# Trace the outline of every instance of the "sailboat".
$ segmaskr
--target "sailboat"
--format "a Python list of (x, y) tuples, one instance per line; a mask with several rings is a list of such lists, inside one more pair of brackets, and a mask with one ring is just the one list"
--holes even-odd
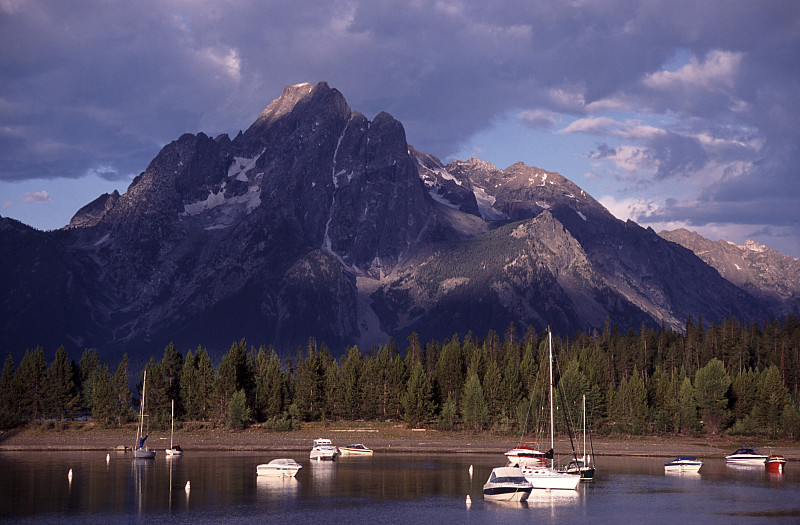
[[(579, 484), (581, 479), (580, 475), (558, 471), (554, 466), (554, 462), (553, 455), (548, 454), (550, 461), (550, 466), (526, 465), (521, 465), (521, 469), (524, 476), (532, 484), (534, 489), (546, 489), (577, 490)], [(554, 425), (553, 374), (552, 341), (552, 334), (548, 330), (549, 364), (549, 377), (550, 417), (550, 449), (553, 450), (554, 444)]]
[(165, 450), (166, 456), (168, 457), (179, 456), (183, 456), (183, 451), (179, 445), (173, 445), (174, 425), (174, 398), (171, 403), (171, 425), (170, 444), (170, 448)]
[(144, 444), (148, 437), (148, 434), (142, 435), (144, 431), (143, 425), (145, 404), (146, 384), (146, 369), (144, 373), (142, 396), (140, 408), (140, 421), (137, 430), (136, 443), (134, 449), (134, 459), (154, 459), (157, 451), (148, 449)]
[(586, 404), (585, 393), (582, 400), (583, 424), (583, 454), (582, 458), (578, 458), (571, 460), (567, 466), (563, 470), (564, 472), (572, 474), (579, 474), (582, 481), (592, 481), (595, 473), (595, 467), (593, 461), (590, 456), (587, 458), (586, 447)]

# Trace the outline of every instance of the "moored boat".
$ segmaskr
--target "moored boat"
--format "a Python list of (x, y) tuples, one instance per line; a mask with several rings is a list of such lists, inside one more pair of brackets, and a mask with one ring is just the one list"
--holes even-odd
[(752, 444), (744, 444), (739, 449), (732, 454), (725, 457), (727, 463), (745, 465), (763, 465), (769, 456), (761, 454), (758, 451)]
[(559, 470), (562, 472), (579, 475), (582, 482), (583, 481), (593, 481), (596, 470), (595, 467), (587, 465), (583, 459), (574, 459), (569, 461), (569, 462), (565, 468)]
[(525, 441), (524, 443), (506, 452), (505, 454), (511, 464), (523, 464), (532, 466), (539, 465), (546, 465), (547, 453), (543, 452), (539, 449), (539, 441)]
[(498, 467), (493, 469), (487, 481), (483, 487), (484, 500), (512, 502), (521, 502), (527, 500), (532, 490), (532, 485), (523, 475), (521, 469), (514, 467)]
[(770, 454), (765, 461), (765, 467), (768, 472), (779, 473), (783, 472), (786, 461), (784, 456), (777, 454)]
[(333, 445), (330, 439), (318, 438), (314, 442), (310, 455), (310, 459), (323, 461), (324, 460), (328, 460), (333, 461), (339, 453), (338, 449)]
[(696, 458), (697, 457), (684, 456), (683, 457), (679, 457), (663, 465), (666, 472), (698, 472), (703, 465), (703, 461)]
[(142, 395), (140, 407), (140, 421), (137, 428), (136, 444), (134, 448), (134, 459), (154, 459), (157, 451), (148, 449), (145, 443), (149, 436), (149, 434), (144, 434), (144, 416), (145, 406), (146, 384), (146, 369), (144, 372), (142, 388)]
[(554, 428), (553, 371), (552, 342), (552, 334), (548, 331), (549, 367), (549, 373), (550, 423), (550, 450), (546, 455), (551, 461), (551, 466), (549, 467), (542, 465), (520, 465), (524, 477), (532, 484), (534, 489), (542, 489), (577, 490), (581, 477), (579, 474), (560, 472), (554, 468), (553, 460), (554, 432)]
[(171, 425), (170, 444), (170, 448), (166, 449), (165, 453), (167, 457), (179, 457), (183, 455), (183, 451), (179, 445), (173, 445), (174, 429), (174, 398), (171, 403)]
[(261, 464), (257, 466), (257, 476), (287, 476), (294, 477), (302, 467), (299, 463), (292, 459), (288, 458), (280, 458), (278, 459), (274, 459), (266, 464)]
[(370, 456), (374, 454), (373, 450), (368, 448), (362, 444), (351, 444), (344, 447), (338, 447), (341, 456)]

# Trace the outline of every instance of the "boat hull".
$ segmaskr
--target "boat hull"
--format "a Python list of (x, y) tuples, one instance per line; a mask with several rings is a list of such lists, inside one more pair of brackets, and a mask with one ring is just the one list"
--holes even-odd
[(532, 484), (534, 489), (543, 490), (577, 490), (582, 477), (578, 474), (559, 472), (549, 468), (524, 468), (522, 471), (525, 478)]
[(702, 464), (695, 465), (679, 465), (665, 466), (665, 472), (698, 472), (702, 466)]
[(369, 449), (352, 449), (344, 447), (340, 447), (339, 450), (341, 456), (372, 456), (374, 452)]
[(156, 455), (156, 450), (140, 449), (136, 449), (134, 452), (134, 459), (154, 459)]
[(741, 465), (760, 466), (764, 464), (767, 458), (767, 455), (751, 455), (747, 456), (741, 455), (733, 455), (729, 456), (726, 456), (726, 461), (728, 464)]
[(532, 492), (531, 488), (510, 487), (498, 486), (500, 487), (484, 488), (483, 493), (485, 500), (493, 501), (512, 502), (521, 502), (526, 501)]

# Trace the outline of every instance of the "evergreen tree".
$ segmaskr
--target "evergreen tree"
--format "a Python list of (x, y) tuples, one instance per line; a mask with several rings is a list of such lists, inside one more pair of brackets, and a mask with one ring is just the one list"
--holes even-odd
[(13, 356), (8, 352), (0, 378), (0, 428), (14, 428), (19, 422), (19, 401), (14, 380), (15, 372), (15, 368)]
[(416, 425), (430, 420), (434, 416), (435, 405), (433, 398), (432, 388), (423, 367), (421, 363), (417, 363), (414, 367), (409, 380), (404, 398), (405, 420), (412, 425)]
[(484, 396), (484, 392), (477, 374), (472, 374), (467, 380), (464, 388), (462, 415), (465, 425), (476, 430), (481, 430), (489, 418), (489, 411)]
[(43, 350), (40, 346), (35, 349), (26, 351), (14, 376), (15, 385), (13, 389), (18, 394), (19, 412), (23, 419), (36, 420), (43, 416), (47, 401), (48, 377), (47, 368)]
[(131, 403), (132, 397), (129, 386), (129, 365), (128, 356), (126, 352), (123, 356), (111, 380), (111, 388), (114, 401), (113, 411), (118, 427), (132, 419)]
[(247, 404), (247, 397), (244, 389), (239, 389), (231, 395), (229, 402), (228, 413), (228, 424), (232, 429), (239, 430), (244, 428), (249, 423), (251, 416), (251, 410)]
[(680, 411), (679, 430), (685, 432), (690, 432), (696, 429), (699, 425), (698, 416), (698, 409), (695, 392), (695, 389), (688, 376), (684, 376), (681, 383), (679, 392), (680, 406)]
[(70, 419), (74, 416), (74, 411), (79, 402), (79, 397), (73, 375), (73, 369), (68, 359), (66, 351), (62, 345), (56, 351), (54, 359), (49, 370), (48, 409), (48, 413), (59, 420)]
[(789, 399), (788, 391), (784, 385), (777, 366), (773, 365), (761, 373), (758, 388), (758, 397), (753, 412), (753, 419), (760, 429), (766, 430), (769, 436), (773, 437), (778, 435), (783, 421), (783, 411)]
[(189, 349), (187, 353), (181, 372), (180, 383), (181, 410), (179, 414), (189, 420), (199, 420), (198, 413), (199, 413), (198, 404), (199, 404), (197, 378), (198, 373), (197, 366), (197, 360), (194, 353)]
[[(171, 341), (165, 348), (161, 364), (164, 370), (166, 389), (165, 394), (168, 399), (175, 400), (176, 410), (180, 413), (182, 410), (182, 400), (180, 396), (180, 382), (184, 360), (182, 355), (176, 349)], [(171, 401), (170, 403), (170, 412), (171, 410)]]
[[(502, 376), (496, 361), (492, 358), (487, 365), (483, 378), (483, 390), (485, 397), (486, 405), (488, 410), (487, 415), (488, 421), (496, 417), (502, 412)], [(478, 377), (477, 373), (473, 374)], [(513, 361), (513, 359), (508, 360)]]
[(211, 400), (215, 376), (211, 361), (207, 351), (204, 347), (198, 347), (198, 351), (195, 355), (195, 359), (197, 367), (195, 385), (195, 391), (192, 397), (196, 400), (195, 409), (195, 418), (199, 420), (205, 421), (209, 419), (212, 405)]
[(456, 333), (451, 340), (444, 345), (436, 363), (435, 372), (436, 376), (436, 384), (438, 388), (438, 397), (442, 402), (452, 395), (456, 403), (458, 403), (460, 394), (463, 389), (464, 373), (464, 364), (462, 356), (460, 344)]
[(723, 363), (714, 357), (703, 367), (697, 371), (695, 379), (695, 393), (697, 401), (704, 424), (710, 432), (715, 434), (720, 431), (726, 416), (728, 401), (727, 395), (731, 384), (730, 378), (726, 371)]
[(322, 354), (325, 371), (324, 372), (323, 419), (334, 419), (340, 416), (340, 408), (342, 404), (341, 373), (339, 366), (336, 360), (331, 357), (327, 350), (324, 346), (325, 352)]
[(92, 419), (104, 426), (108, 426), (115, 416), (115, 399), (112, 391), (108, 365), (103, 365), (93, 369), (92, 376), (89, 380), (93, 386), (92, 391), (91, 407)]
[(323, 409), (323, 398), (325, 370), (324, 364), (316, 345), (316, 341), (310, 340), (307, 346), (307, 357), (299, 360), (295, 386), (294, 399), (301, 418), (308, 420), (320, 419)]
[(364, 365), (361, 353), (357, 346), (352, 346), (343, 361), (341, 368), (341, 381), (343, 404), (343, 414), (346, 419), (353, 420), (362, 417), (361, 410), (363, 402), (362, 379)]
[(440, 412), (438, 423), (439, 428), (443, 430), (453, 430), (456, 424), (458, 415), (458, 409), (451, 395), (446, 401), (442, 407), (441, 414)]
[(94, 373), (100, 366), (100, 361), (96, 349), (91, 349), (85, 348), (79, 362), (79, 367), (80, 373), (78, 386), (81, 393), (81, 409), (91, 411), (92, 401), (94, 397), (94, 384), (91, 378), (96, 377)]

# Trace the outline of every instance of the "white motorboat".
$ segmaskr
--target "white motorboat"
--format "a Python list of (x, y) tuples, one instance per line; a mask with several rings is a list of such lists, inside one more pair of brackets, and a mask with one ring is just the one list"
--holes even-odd
[(759, 453), (752, 444), (743, 444), (741, 448), (740, 448), (732, 454), (725, 457), (727, 463), (733, 464), (744, 465), (763, 466), (769, 455), (761, 454)]
[(697, 457), (684, 456), (674, 459), (674, 460), (664, 464), (665, 472), (698, 472), (703, 465), (703, 461), (696, 458)]
[(338, 449), (333, 445), (330, 439), (319, 438), (314, 441), (313, 447), (310, 453), (310, 459), (315, 460), (328, 460), (333, 461), (339, 453)]
[(134, 459), (154, 459), (157, 451), (148, 449), (144, 444), (150, 434), (141, 435), (144, 434), (144, 415), (145, 405), (146, 383), (146, 371), (145, 369), (143, 378), (142, 397), (140, 405), (140, 421), (137, 427), (136, 443), (134, 447)]
[(374, 454), (373, 450), (368, 448), (362, 444), (351, 444), (344, 447), (338, 447), (341, 456), (370, 456)]
[(521, 469), (514, 467), (499, 467), (493, 469), (489, 478), (483, 487), (484, 500), (511, 502), (521, 502), (527, 500), (532, 490), (532, 485), (523, 475)]
[(280, 459), (275, 459), (266, 464), (261, 464), (257, 466), (257, 476), (285, 476), (294, 477), (303, 466), (293, 459), (287, 458), (278, 458)]
[(547, 457), (545, 452), (539, 450), (539, 441), (525, 441), (524, 443), (506, 452), (505, 454), (510, 464), (541, 465), (545, 465)]
[[(528, 481), (530, 481), (534, 489), (544, 489), (577, 490), (581, 479), (580, 473), (574, 473), (560, 472), (554, 468), (553, 459), (551, 452), (546, 453), (551, 460), (551, 467), (535, 465), (520, 465), (523, 474)], [(554, 444), (554, 423), (553, 378), (552, 355), (552, 334), (548, 331), (549, 363), (550, 403), (550, 447), (552, 451)]]

